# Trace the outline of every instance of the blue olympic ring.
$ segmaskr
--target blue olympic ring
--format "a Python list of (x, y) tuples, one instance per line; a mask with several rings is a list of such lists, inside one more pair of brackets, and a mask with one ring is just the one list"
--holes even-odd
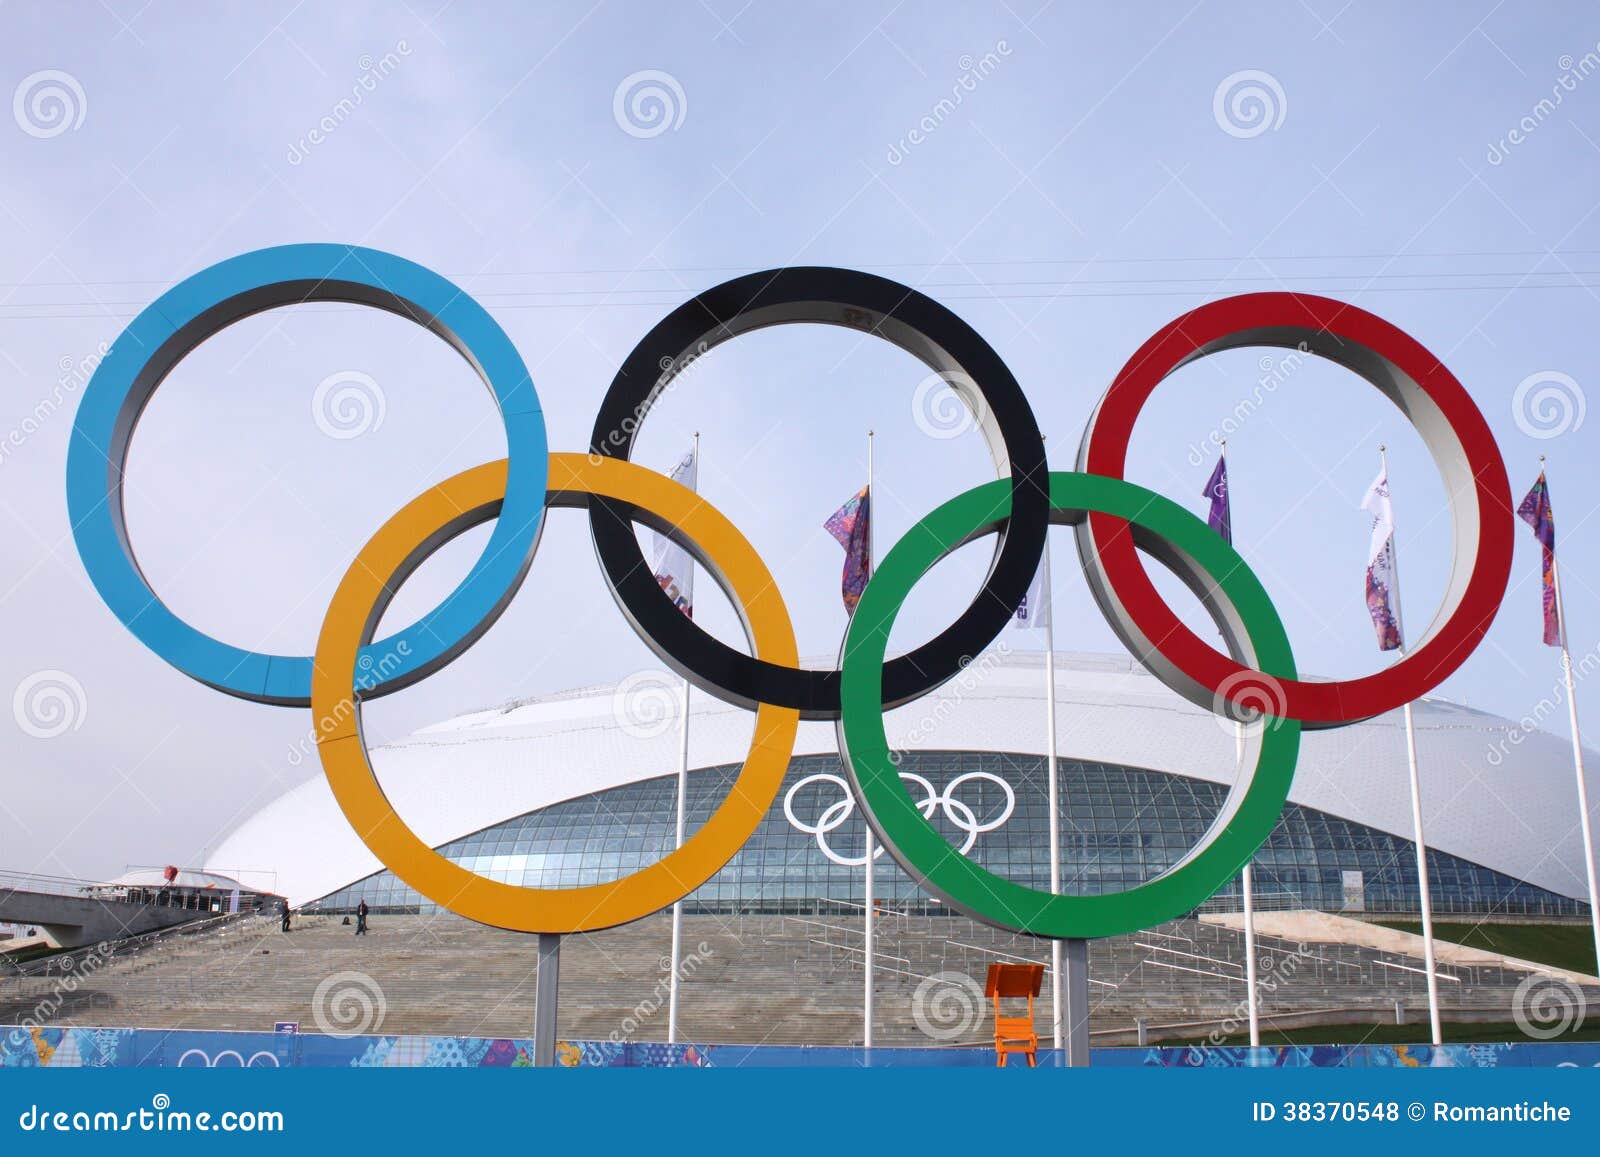
[(509, 337), (476, 300), (445, 278), (413, 262), (377, 250), (330, 244), (298, 244), (252, 251), (209, 267), (168, 290), (126, 326), (88, 383), (74, 423), (68, 457), (68, 507), (77, 548), (93, 583), (109, 608), (136, 637), (175, 668), (217, 689), (251, 701), (303, 707), (310, 703), (312, 658), (255, 652), (220, 642), (182, 620), (160, 601), (139, 568), (125, 524), (122, 485), (131, 435), (148, 400), (173, 367), (204, 340), (246, 316), (275, 307), (314, 301), (339, 301), (381, 308), (420, 324), (455, 348), (492, 391), (505, 427), (509, 465), (505, 501), (489, 542), (467, 576), (438, 606), (401, 632), (370, 644), (362, 651), (363, 698), (407, 687), (449, 662), (488, 628), (506, 606), (530, 564), (542, 524), (548, 478), (548, 448), (545, 422), (531, 377)]

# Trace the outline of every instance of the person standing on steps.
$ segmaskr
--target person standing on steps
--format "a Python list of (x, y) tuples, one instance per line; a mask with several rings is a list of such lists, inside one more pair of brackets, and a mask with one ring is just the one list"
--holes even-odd
[(290, 929), (291, 918), (289, 905), (286, 898), (281, 901), (281, 930), (286, 934)]
[(357, 908), (357, 921), (355, 935), (359, 936), (367, 933), (367, 923), (369, 908), (363, 897)]

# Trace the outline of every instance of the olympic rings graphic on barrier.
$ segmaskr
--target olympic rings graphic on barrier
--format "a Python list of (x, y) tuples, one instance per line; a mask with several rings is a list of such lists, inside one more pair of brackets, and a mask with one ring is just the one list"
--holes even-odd
[[(198, 1048), (190, 1048), (179, 1057), (175, 1067), (186, 1067), (227, 1068), (231, 1067), (252, 1068), (281, 1068), (277, 1055), (264, 1051), (257, 1051), (247, 1059), (238, 1051), (231, 1049), (221, 1050), (213, 1056)], [(192, 1065), (188, 1062), (191, 1057), (198, 1057), (201, 1063)], [(225, 1058), (232, 1058), (234, 1063), (230, 1065), (222, 1063)], [(258, 1061), (270, 1062), (257, 1065)]]
[[(1251, 294), (1207, 304), (1164, 327), (1131, 358), (1096, 407), (1079, 450), (1080, 472), (1048, 472), (1037, 421), (1010, 370), (983, 338), (947, 309), (904, 285), (848, 269), (779, 269), (735, 279), (701, 293), (657, 324), (623, 362), (599, 410), (587, 454), (550, 454), (538, 398), (520, 355), (481, 305), (437, 274), (388, 253), (335, 245), (294, 245), (244, 254), (198, 273), (162, 295), (125, 329), (87, 386), (74, 423), (67, 472), (69, 511), (83, 564), (105, 602), (135, 636), (180, 671), (229, 694), (269, 704), (313, 707), (319, 753), (334, 796), (356, 833), (389, 869), (432, 901), (483, 923), (532, 932), (586, 931), (625, 923), (666, 907), (703, 884), (744, 845), (779, 795), (801, 718), (834, 719), (850, 784), (879, 840), (914, 879), (958, 908), (998, 926), (1059, 938), (1130, 932), (1194, 909), (1246, 863), (1282, 812), (1303, 727), (1334, 727), (1389, 710), (1432, 689), (1464, 661), (1485, 634), (1508, 580), (1512, 529), (1508, 478), (1487, 424), (1463, 388), (1420, 344), (1381, 319), (1337, 301), (1286, 293)], [(371, 305), (412, 319), (452, 344), (491, 389), (506, 427), (508, 458), (457, 474), (408, 503), (361, 549), (330, 604), (313, 657), (265, 655), (224, 644), (176, 618), (140, 574), (122, 513), (122, 481), (130, 439), (145, 404), (174, 365), (208, 337), (249, 314), (287, 304), (331, 300)], [(568, 889), (523, 888), (475, 875), (432, 850), (396, 814), (374, 776), (360, 733), (360, 703), (416, 682), (450, 662), (485, 633), (518, 590), (534, 555), (546, 506), (587, 507), (600, 567), (625, 617), (660, 658), (709, 694), (756, 710), (751, 750), (730, 793), (699, 832), (662, 860), (615, 882)], [(1255, 764), (1197, 848), (1165, 873), (1124, 893), (1078, 896), (1038, 892), (992, 874), (964, 855), (1012, 812), (984, 824), (952, 794), (963, 775), (937, 794), (923, 777), (899, 773), (884, 734), (882, 713), (944, 684), (1003, 630), (1037, 570), (1050, 524), (1075, 525), (1079, 552), (1096, 601), (1135, 657), (1180, 696), (1247, 723)], [(1404, 660), (1379, 674), (1337, 683), (1300, 683), (1282, 623), (1255, 575), (1222, 538), (1171, 501), (1121, 479), (1133, 425), (1155, 386), (1189, 360), (1244, 344), (1291, 345), (1351, 368), (1396, 403), (1419, 430), (1444, 478), (1454, 521), (1456, 562), (1438, 618)], [(930, 366), (972, 408), (1002, 477), (940, 505), (889, 551), (868, 584), (847, 632), (839, 671), (801, 671), (789, 615), (765, 565), (727, 519), (689, 489), (628, 461), (640, 422), (678, 374), (715, 346), (747, 331), (796, 321), (845, 325), (890, 341)], [(982, 591), (948, 628), (910, 654), (886, 662), (887, 632), (912, 585), (946, 552), (991, 532), (997, 545)], [(643, 564), (635, 524), (666, 534), (708, 571), (738, 609), (752, 653), (746, 656), (706, 634), (671, 604)], [(400, 583), (443, 542), (492, 517), (498, 525), (468, 575), (438, 607), (395, 635), (372, 642), (378, 620)], [(1156, 593), (1137, 552), (1154, 556), (1195, 592), (1223, 631), (1226, 657), (1186, 629)], [(795, 785), (783, 800), (788, 819), (819, 838), (844, 822), (851, 798), (830, 805), (812, 828), (793, 816)], [(967, 838), (956, 850), (931, 823), (939, 806)], [(919, 803), (902, 786), (909, 778), (925, 789)]]
[[(928, 779), (917, 773), (900, 771), (900, 780), (913, 782), (923, 790), (924, 798), (915, 805), (925, 818), (931, 820), (935, 812), (942, 807), (946, 820), (966, 835), (957, 852), (964, 855), (972, 850), (980, 834), (998, 829), (1010, 819), (1015, 809), (1015, 791), (1003, 778), (984, 771), (967, 772), (951, 780), (941, 794)], [(819, 850), (833, 863), (847, 867), (865, 866), (865, 854), (849, 857), (836, 852), (828, 841), (828, 834), (844, 824), (856, 808), (855, 795), (844, 778), (825, 772), (807, 776), (798, 781), (784, 794), (783, 807), (786, 819), (794, 829), (814, 836)], [(980, 823), (970, 805), (954, 796), (960, 785), (970, 780), (985, 780), (997, 784), (1005, 795), (1005, 804), (994, 819)], [(795, 813), (794, 798), (803, 788), (818, 781), (837, 785), (842, 796), (823, 810), (815, 824), (804, 823)], [(873, 851), (874, 860), (881, 858), (886, 849), (880, 844)]]

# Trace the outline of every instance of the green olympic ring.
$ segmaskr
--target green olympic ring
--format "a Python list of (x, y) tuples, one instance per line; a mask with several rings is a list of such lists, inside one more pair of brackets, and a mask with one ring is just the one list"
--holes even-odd
[[(1298, 721), (1260, 710), (1259, 752), (1241, 798), (1237, 789), (1198, 847), (1158, 877), (1125, 891), (1098, 895), (1065, 895), (1031, 889), (995, 874), (955, 850), (921, 812), (902, 785), (883, 723), (882, 672), (891, 627), (911, 589), (936, 563), (960, 545), (995, 528), (1010, 512), (1010, 480), (1001, 480), (966, 491), (923, 518), (890, 551), (868, 583), (850, 623), (843, 647), (839, 750), (871, 828), (904, 870), (952, 906), (985, 922), (1046, 938), (1108, 937), (1144, 929), (1194, 910), (1242, 869), (1271, 832), (1285, 804), (1296, 765), (1301, 727)], [(1233, 624), (1242, 624), (1255, 668), (1269, 677), (1253, 698), (1267, 706), (1284, 703), (1272, 680), (1297, 678), (1288, 636), (1267, 593), (1241, 556), (1203, 521), (1161, 495), (1119, 479), (1075, 472), (1051, 472), (1051, 522), (1062, 526), (1083, 520), (1088, 510), (1113, 516), (1130, 524), (1135, 544), (1158, 558), (1181, 556), (1215, 585), (1197, 592), (1228, 635)]]

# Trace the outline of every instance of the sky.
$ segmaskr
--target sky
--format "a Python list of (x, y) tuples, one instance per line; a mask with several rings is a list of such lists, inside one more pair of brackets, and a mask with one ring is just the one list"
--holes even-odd
[[(791, 264), (852, 266), (898, 280), (951, 307), (1001, 354), (1029, 397), (1056, 468), (1069, 468), (1095, 401), (1146, 338), (1187, 309), (1241, 292), (1294, 289), (1357, 305), (1405, 329), (1454, 371), (1494, 429), (1518, 499), (1547, 455), (1574, 662), (1600, 655), (1600, 415), (1586, 415), (1600, 285), (1600, 20), (1592, 4), (1461, 4), (1408, 11), (1377, 3), (1070, 5), (1065, 3), (587, 4), (218, 5), (202, 20), (189, 5), (10, 3), (0, 9), (0, 88), (14, 95), (0, 143), (0, 689), (12, 697), (0, 766), (0, 869), (97, 878), (133, 864), (198, 864), (236, 822), (306, 777), (307, 711), (250, 704), (200, 686), (145, 649), (103, 606), (78, 559), (65, 506), (65, 452), (87, 365), (162, 290), (215, 262), (262, 246), (318, 240), (381, 248), (433, 268), (476, 297), (510, 335), (534, 377), (554, 450), (583, 450), (610, 379), (638, 340), (674, 306), (731, 276)], [(211, 338), (175, 368), (145, 410), (128, 459), (126, 518), (144, 574), (177, 615), (239, 646), (309, 654), (341, 573), (375, 528), (427, 486), (506, 452), (494, 402), (462, 358), (410, 322), (359, 306), (304, 306), (256, 315)], [(1315, 358), (1279, 373), (1284, 352), (1245, 348), (1191, 362), (1161, 385), (1135, 428), (1127, 476), (1200, 512), (1218, 437), (1227, 436), (1236, 544), (1277, 603), (1302, 672), (1354, 677), (1383, 666), (1362, 600), (1369, 519), (1358, 508), (1387, 445), (1407, 622), (1416, 636), (1440, 604), (1453, 551), (1443, 482), (1404, 415), (1357, 375)], [(701, 434), (700, 491), (748, 536), (778, 578), (804, 654), (834, 653), (847, 620), (837, 592), (842, 555), (821, 524), (865, 479), (868, 430), (873, 430), (879, 554), (938, 503), (995, 476), (984, 444), (912, 355), (854, 331), (806, 324), (759, 331), (715, 349), (647, 416), (634, 458), (664, 470)], [(581, 512), (555, 511), (517, 598), (477, 646), (432, 678), (367, 708), (367, 737), (377, 743), (466, 710), (660, 668), (605, 593)], [(1565, 733), (1557, 652), (1541, 644), (1537, 544), (1520, 523), (1512, 583), (1488, 639), (1437, 694)], [(978, 588), (988, 551), (973, 545), (936, 567), (908, 600), (893, 645), (907, 649), (941, 629)], [(1079, 575), (1069, 531), (1054, 531), (1057, 646), (1077, 652), (1121, 650)], [(410, 622), (454, 586), (488, 538), (483, 526), (444, 548), (404, 587), (384, 623)], [(696, 618), (728, 642), (740, 641), (732, 610), (702, 581)], [(1204, 614), (1177, 584), (1159, 582), (1197, 630)], [(1583, 724), (1600, 735), (1600, 696), (1579, 686)]]

